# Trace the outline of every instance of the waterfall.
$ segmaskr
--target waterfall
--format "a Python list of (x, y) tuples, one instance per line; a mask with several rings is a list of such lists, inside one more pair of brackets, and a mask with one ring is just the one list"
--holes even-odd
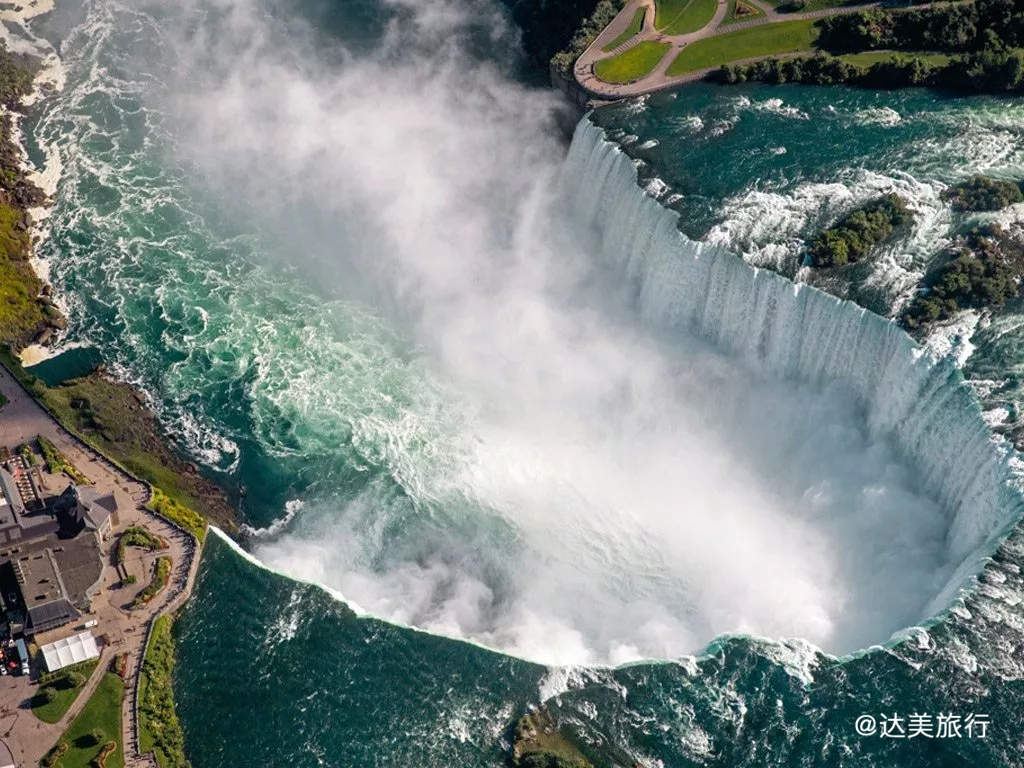
[[(597, 234), (601, 258), (621, 271), (635, 292), (641, 313), (654, 326), (688, 328), (755, 366), (781, 378), (846, 389), (863, 410), (867, 430), (874, 436), (886, 436), (921, 477), (922, 489), (943, 505), (950, 517), (947, 543), (952, 560), (976, 562), (991, 551), (1024, 509), (1011, 466), (1014, 450), (994, 437), (982, 417), (981, 406), (953, 363), (933, 358), (893, 322), (819, 290), (750, 265), (721, 247), (691, 241), (678, 230), (678, 214), (661, 206), (638, 186), (633, 161), (585, 117), (578, 127), (561, 177), (578, 220)], [(964, 578), (964, 567), (939, 598), (946, 600)]]

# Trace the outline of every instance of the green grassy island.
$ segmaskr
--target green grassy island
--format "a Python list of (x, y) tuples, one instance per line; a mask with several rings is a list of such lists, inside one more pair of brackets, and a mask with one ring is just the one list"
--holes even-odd
[(949, 319), (962, 310), (996, 307), (1019, 295), (1021, 278), (1024, 274), (1024, 244), (1014, 241), (998, 224), (971, 230), (952, 251), (948, 260), (925, 280), (925, 291), (911, 302), (900, 321), (911, 332), (922, 333), (934, 323)]
[(912, 219), (912, 214), (898, 195), (890, 194), (859, 207), (832, 226), (819, 233), (810, 244), (807, 252), (814, 267), (839, 267), (854, 263), (867, 256), (872, 248), (892, 235), (895, 229)]
[(1015, 182), (995, 180), (982, 176), (976, 176), (964, 182), (952, 186), (942, 191), (941, 198), (950, 203), (954, 209), (961, 211), (976, 212), (997, 211), (1014, 204), (1024, 202), (1024, 194), (1019, 183)]

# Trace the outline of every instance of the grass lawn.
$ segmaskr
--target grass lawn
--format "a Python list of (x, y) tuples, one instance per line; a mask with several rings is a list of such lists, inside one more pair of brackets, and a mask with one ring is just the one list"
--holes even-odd
[[(56, 764), (58, 768), (89, 768), (91, 761), (98, 755), (106, 741), (116, 741), (118, 746), (106, 761), (107, 768), (124, 768), (124, 753), (121, 735), (121, 711), (124, 689), (123, 681), (114, 673), (107, 673), (82, 711), (60, 740), (68, 745), (68, 750)], [(90, 734), (94, 731), (101, 732), (103, 739), (96, 745)]]
[(642, 27), (645, 14), (645, 8), (639, 8), (636, 12), (632, 20), (626, 30), (608, 44), (601, 49), (605, 52), (610, 52), (640, 32)]
[[(722, 22), (722, 27), (739, 22), (746, 21), (762, 17), (766, 14), (758, 7), (750, 3), (746, 3), (741, 0), (729, 0), (728, 12)], [(736, 15), (737, 5), (741, 5), (752, 11), (740, 16)]]
[(921, 59), (932, 66), (943, 66), (949, 63), (953, 57), (949, 55), (938, 53), (893, 52), (868, 51), (859, 53), (843, 55), (841, 59), (853, 65), (867, 69), (877, 63), (915, 57)]
[(659, 27), (664, 33), (672, 35), (680, 35), (694, 32), (706, 26), (713, 18), (717, 9), (717, 0), (688, 0), (675, 15), (663, 14), (666, 22), (664, 28)]
[[(46, 703), (42, 695), (38, 694), (32, 698), (32, 713), (41, 720), (48, 723), (55, 723), (59, 721), (71, 706), (84, 686), (74, 686), (68, 678), (64, 676), (39, 689), (51, 688), (57, 693), (53, 701)], [(98, 661), (90, 661), (73, 667), (68, 672), (80, 673), (87, 682), (98, 665)]]
[(812, 50), (818, 34), (814, 19), (769, 24), (743, 29), (698, 41), (686, 47), (670, 65), (667, 72), (672, 77), (745, 59)]
[(655, 27), (659, 30), (663, 29), (676, 18), (685, 10), (692, 0), (655, 0), (656, 15), (655, 20)]
[(671, 46), (669, 44), (650, 41), (645, 41), (618, 56), (596, 62), (595, 67), (595, 72), (598, 77), (606, 82), (613, 83), (625, 83), (640, 79), (648, 74), (657, 66)]

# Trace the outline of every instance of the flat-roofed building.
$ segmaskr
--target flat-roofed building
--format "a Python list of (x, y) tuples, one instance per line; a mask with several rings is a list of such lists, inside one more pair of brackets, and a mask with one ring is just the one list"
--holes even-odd
[(43, 502), (32, 476), (32, 469), (22, 456), (13, 456), (0, 464), (0, 599), (11, 636), (42, 633), (77, 620), (91, 608), (91, 602), (102, 586), (104, 569), (102, 543), (119, 523), (117, 498), (112, 493), (102, 494), (88, 486), (70, 485), (61, 495)]
[(16, 579), (23, 597), (27, 615), (27, 628), (34, 633), (38, 633), (53, 629), (80, 618), (81, 614), (72, 604), (65, 586), (53, 551), (49, 547), (41, 550), (20, 554), (13, 561)]
[(101, 589), (104, 569), (99, 539), (95, 532), (87, 531), (72, 539), (66, 539), (57, 534), (51, 534), (0, 549), (0, 587), (3, 591), (3, 600), (9, 623), (15, 620), (26, 634), (44, 632), (78, 619), (90, 609), (92, 599)]

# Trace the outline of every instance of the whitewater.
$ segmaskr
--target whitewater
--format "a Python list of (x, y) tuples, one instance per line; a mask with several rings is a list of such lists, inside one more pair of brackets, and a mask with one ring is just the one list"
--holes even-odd
[[(484, 402), (465, 418), (473, 443), (445, 483), (424, 489), (438, 507), (417, 510), (427, 521), (405, 519), (398, 540), (368, 546), (361, 525), (386, 526), (375, 490), (338, 512), (330, 511), (255, 553), (275, 569), (333, 587), (371, 613), (549, 663), (594, 664), (681, 656), (726, 633), (802, 638), (840, 655), (878, 642), (949, 607), (1021, 512), (1007, 448), (993, 439), (973, 395), (952, 363), (930, 358), (891, 322), (810, 288), (748, 265), (722, 248), (694, 243), (678, 232), (676, 217), (638, 189), (632, 161), (586, 120), (579, 127), (560, 180), (587, 252), (609, 267), (626, 304), (634, 303), (645, 325), (632, 325), (625, 310), (611, 322), (584, 308), (585, 320), (529, 297), (530, 324), (495, 341), (471, 386), (484, 388)], [(494, 519), (513, 534), (513, 546), (473, 531), (471, 540), (450, 540), (461, 520), (436, 521), (437, 508), (471, 507), (477, 524)], [(523, 355), (530, 348), (547, 350), (549, 358)], [(669, 330), (652, 343), (642, 333)]]

